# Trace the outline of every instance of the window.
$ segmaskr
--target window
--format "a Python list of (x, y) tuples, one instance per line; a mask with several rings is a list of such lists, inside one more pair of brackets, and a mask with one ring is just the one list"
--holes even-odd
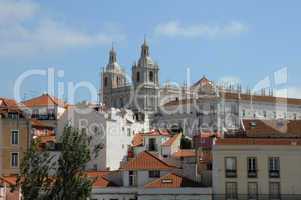
[(230, 178), (232, 177), (236, 177), (237, 175), (236, 171), (237, 169), (236, 162), (236, 158), (234, 157), (228, 157), (226, 158), (225, 159), (225, 173), (226, 177)]
[(269, 189), (270, 199), (280, 199), (281, 194), (280, 191), (280, 183), (278, 182), (270, 182)]
[(34, 109), (32, 112), (32, 118), (38, 118), (39, 112), (39, 110), (38, 109)]
[(134, 171), (129, 171), (129, 186), (135, 186), (136, 184), (136, 176)]
[(244, 108), (242, 111), (242, 116), (245, 117), (246, 116), (246, 112)]
[(154, 171), (149, 171), (149, 178), (160, 178), (160, 171), (156, 171), (158, 170)]
[(8, 114), (8, 118), (11, 119), (18, 119), (19, 116), (18, 113), (14, 112), (9, 112)]
[(256, 182), (249, 182), (248, 185), (248, 198), (249, 200), (253, 200), (254, 198), (254, 200), (258, 198), (258, 186)]
[(149, 81), (151, 82), (155, 81), (153, 79), (153, 72), (151, 70), (149, 73)]
[(11, 167), (16, 168), (14, 167), (18, 167), (19, 158), (19, 154), (17, 153), (11, 153)]
[(131, 135), (131, 129), (129, 128), (127, 128), (127, 136), (130, 137)]
[(279, 178), (280, 176), (280, 162), (279, 157), (270, 157), (269, 160), (269, 174), (270, 178)]
[(276, 112), (273, 112), (274, 119), (278, 118), (277, 117), (277, 116)]
[(226, 199), (237, 199), (237, 183), (235, 182), (226, 182)]
[(267, 113), (264, 109), (263, 114), (264, 118), (268, 117), (267, 116)]
[(155, 138), (150, 138), (149, 141), (149, 146), (148, 150), (151, 151), (157, 151), (156, 140)]
[(136, 75), (136, 81), (139, 82), (140, 82), (140, 72), (137, 72)]
[(104, 86), (107, 87), (108, 83), (108, 78), (106, 76), (104, 79)]
[(255, 157), (251, 157), (247, 159), (248, 171), (248, 177), (251, 178), (256, 178), (257, 176), (257, 159)]
[(12, 130), (11, 133), (11, 144), (14, 145), (18, 145), (19, 143), (19, 131), (17, 130)]

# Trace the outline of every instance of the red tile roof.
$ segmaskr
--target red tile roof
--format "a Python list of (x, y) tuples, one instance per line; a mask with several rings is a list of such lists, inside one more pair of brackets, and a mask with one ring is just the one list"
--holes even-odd
[(196, 153), (194, 149), (183, 149), (179, 150), (172, 155), (172, 156), (176, 158), (187, 157), (195, 157), (196, 155)]
[(135, 134), (132, 141), (132, 146), (135, 147), (142, 146), (144, 141), (144, 139), (143, 134), (138, 134), (140, 133), (136, 134)]
[(297, 137), (301, 137), (301, 120), (243, 120), (243, 126), (245, 130), (248, 137)]
[(229, 100), (235, 100), (254, 101), (264, 102), (275, 103), (280, 103), (297, 105), (301, 105), (301, 99), (289, 98), (277, 97), (273, 96), (255, 95), (243, 94), (242, 92), (241, 94), (237, 93), (226, 92), (220, 94), (221, 96), (222, 97)]
[(173, 173), (171, 173), (164, 176), (149, 183), (144, 186), (146, 188), (172, 188), (191, 187), (200, 187), (200, 184), (197, 183), (191, 180), (181, 176), (177, 175)]
[(28, 100), (23, 102), (24, 105), (30, 108), (32, 107), (39, 106), (54, 106), (52, 105), (63, 107), (67, 106), (67, 105), (64, 101), (57, 98), (49, 95), (50, 94), (42, 94), (44, 95)]
[(159, 136), (168, 136), (170, 137), (171, 135), (169, 131), (165, 130), (154, 129), (148, 132), (142, 133), (144, 135)]
[(179, 139), (181, 139), (182, 135), (183, 134), (177, 134), (175, 135), (170, 138), (165, 142), (160, 146), (170, 146)]
[(17, 180), (17, 177), (15, 176), (7, 176), (5, 177), (0, 177), (0, 182), (4, 182), (10, 185), (15, 185)]
[(176, 167), (172, 165), (165, 162), (154, 155), (146, 151), (143, 152), (139, 153), (137, 156), (123, 165), (121, 166), (121, 170), (129, 170), (133, 171), (138, 170), (166, 170), (171, 169)]
[(105, 176), (109, 174), (109, 171), (87, 171), (86, 173), (88, 177), (95, 179), (95, 182), (93, 184), (93, 188), (103, 188), (115, 186), (115, 184), (114, 184), (108, 180)]
[(0, 107), (17, 107), (17, 102), (13, 99), (11, 99), (0, 97)]
[[(238, 100), (254, 102), (264, 102), (276, 104), (277, 103), (282, 104), (297, 105), (301, 105), (301, 99), (289, 98), (278, 97), (272, 96), (256, 95), (252, 95), (240, 93), (222, 92), (220, 93), (220, 97), (226, 100), (233, 100), (238, 101)], [(182, 100), (174, 100), (166, 103), (164, 106), (168, 106), (179, 105), (196, 103), (197, 101), (197, 99), (184, 99)], [(206, 98), (210, 98), (210, 97), (206, 97)], [(211, 98), (215, 98), (213, 97), (211, 97)]]

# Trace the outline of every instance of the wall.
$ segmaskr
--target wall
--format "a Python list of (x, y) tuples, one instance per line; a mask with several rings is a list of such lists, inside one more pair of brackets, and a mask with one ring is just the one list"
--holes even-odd
[(108, 200), (112, 199), (125, 200), (129, 200), (137, 198), (139, 200), (212, 200), (211, 192), (212, 194), (211, 188), (166, 188), (156, 189), (134, 188), (118, 187), (114, 188), (100, 188), (99, 189), (95, 188), (92, 191), (91, 200)]
[[(2, 155), (0, 165), (1, 163), (0, 170), (0, 175), (9, 176), (7, 175), (15, 174), (19, 173), (19, 167), (16, 168), (12, 168), (11, 165), (11, 153), (16, 152), (20, 153), (19, 154), (19, 163), (18, 161), (19, 166), (21, 161), (23, 157), (24, 152), (26, 151), (29, 145), (29, 141), (28, 141), (30, 134), (30, 126), (28, 121), (24, 119), (15, 120), (4, 118), (0, 118), (0, 125), (1, 143), (0, 141), (1, 147), (2, 147), (0, 151)], [(19, 130), (19, 144), (17, 145), (12, 145), (11, 142), (11, 131), (14, 130)]]
[[(269, 194), (269, 181), (275, 180), (276, 181), (280, 181), (281, 193), (284, 194), (300, 194), (301, 188), (300, 182), (301, 176), (300, 165), (301, 167), (301, 146), (275, 146), (277, 145), (270, 146), (260, 145), (262, 146), (254, 145), (218, 145), (213, 148), (213, 190), (214, 194), (225, 194), (225, 181), (232, 181), (237, 182), (239, 194), (247, 194), (247, 182), (258, 182), (258, 194)], [(225, 169), (224, 158), (228, 156), (229, 157), (233, 156), (237, 158), (237, 178), (225, 178)], [(280, 157), (280, 179), (270, 179), (268, 172), (268, 158), (272, 156)], [(258, 174), (256, 178), (247, 178), (247, 157), (257, 157)]]

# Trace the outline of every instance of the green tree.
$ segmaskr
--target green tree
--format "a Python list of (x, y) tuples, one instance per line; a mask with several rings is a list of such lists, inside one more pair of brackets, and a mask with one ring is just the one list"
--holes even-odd
[(41, 151), (38, 140), (33, 140), (30, 147), (24, 156), (20, 166), (20, 174), (17, 178), (17, 184), (13, 188), (13, 190), (20, 186), (24, 200), (41, 199), (45, 199), (48, 192), (50, 188), (51, 183), (51, 179), (49, 176), (49, 171), (53, 170), (54, 165), (53, 161), (54, 157), (49, 155), (49, 153), (45, 151)]
[[(50, 199), (55, 200), (69, 199), (80, 200), (86, 200), (90, 195), (92, 188), (93, 180), (89, 179), (84, 173), (84, 169), (87, 162), (91, 160), (92, 153), (90, 148), (91, 138), (86, 135), (86, 133), (82, 132), (81, 133), (77, 130), (72, 128), (71, 126), (66, 127), (62, 136), (60, 139), (61, 147), (61, 154), (58, 160), (58, 169), (57, 169), (55, 182), (51, 192), (49, 195)], [(93, 152), (98, 152), (98, 150), (94, 150)]]
[[(16, 186), (21, 186), (22, 193), (24, 200), (33, 200), (37, 199), (54, 200), (86, 200), (90, 195), (94, 180), (86, 176), (84, 170), (87, 162), (91, 160), (91, 156), (97, 156), (99, 149), (99, 145), (96, 145), (92, 152), (90, 146), (92, 137), (87, 136), (85, 132), (80, 132), (70, 126), (66, 126), (61, 138), (59, 140), (59, 157), (50, 156), (45, 150), (40, 149), (37, 141), (33, 142), (30, 148), (26, 153), (21, 166), (21, 174), (18, 178)], [(54, 172), (50, 178), (49, 171)]]

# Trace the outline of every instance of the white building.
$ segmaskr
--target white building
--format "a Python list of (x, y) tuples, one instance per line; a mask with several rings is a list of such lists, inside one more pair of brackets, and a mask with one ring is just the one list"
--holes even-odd
[[(100, 185), (93, 187), (91, 199), (104, 200), (109, 200), (113, 199), (122, 200), (130, 200), (134, 199), (141, 200), (172, 200), (176, 199), (181, 200), (197, 200), (201, 199), (207, 200), (211, 200), (211, 188), (203, 187), (200, 184), (182, 176), (175, 172), (179, 171), (176, 166), (171, 165), (149, 152), (145, 151), (140, 153), (134, 158), (130, 160), (122, 166), (119, 172), (115, 172), (112, 174), (119, 174), (121, 178), (120, 179), (112, 178), (108, 174), (104, 179)], [(114, 183), (109, 184), (110, 180)]]
[(97, 157), (89, 162), (87, 169), (94, 169), (103, 170), (107, 169), (114, 170), (118, 169), (122, 160), (127, 154), (128, 148), (135, 134), (144, 130), (148, 130), (147, 124), (142, 121), (136, 121), (133, 113), (128, 110), (111, 109), (107, 111), (98, 111), (93, 107), (82, 105), (78, 106), (68, 108), (61, 118), (58, 123), (57, 139), (59, 142), (59, 138), (63, 132), (64, 128), (67, 124), (82, 131), (84, 131), (93, 138), (92, 140), (91, 151), (94, 145), (100, 145), (101, 147)]

